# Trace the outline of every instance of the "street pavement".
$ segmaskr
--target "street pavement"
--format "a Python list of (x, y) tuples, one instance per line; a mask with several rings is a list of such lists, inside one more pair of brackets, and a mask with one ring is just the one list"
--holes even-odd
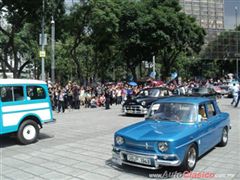
[[(25, 146), (17, 143), (14, 137), (4, 136), (0, 138), (1, 152), (0, 165), (0, 180), (10, 179), (15, 180), (29, 179), (33, 180), (48, 179), (58, 180), (63, 179), (91, 179), (95, 180), (114, 179), (132, 179), (147, 179), (156, 175), (162, 174), (167, 170), (175, 172), (174, 168), (164, 168), (155, 171), (142, 169), (126, 166), (120, 167), (115, 165), (111, 162), (113, 135), (115, 131), (130, 124), (135, 123), (143, 119), (142, 117), (128, 117), (121, 115), (121, 106), (112, 106), (110, 110), (105, 110), (104, 108), (88, 109), (83, 108), (79, 110), (68, 110), (64, 113), (54, 113), (57, 123), (46, 125), (40, 132), (40, 138), (37, 143)], [(226, 147), (217, 147), (213, 149), (205, 155), (201, 157), (196, 166), (194, 172), (208, 172), (216, 174), (215, 179), (240, 179), (240, 107), (235, 108), (230, 105), (231, 99), (221, 99), (219, 102), (221, 110), (230, 113), (232, 128), (229, 134), (229, 141)]]

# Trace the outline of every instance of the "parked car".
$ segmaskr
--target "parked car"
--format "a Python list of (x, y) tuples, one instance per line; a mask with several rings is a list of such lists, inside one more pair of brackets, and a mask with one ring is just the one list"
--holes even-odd
[(149, 111), (148, 116), (145, 120), (124, 128), (116, 132), (114, 136), (114, 140), (112, 160), (116, 164), (120, 165), (124, 164), (149, 169), (158, 169), (164, 166), (176, 166), (180, 168), (180, 170), (192, 171), (197, 163), (199, 157), (217, 145), (222, 146), (226, 146), (228, 141), (228, 133), (230, 129), (230, 119), (228, 113), (221, 112), (217, 104), (216, 100), (207, 98), (197, 97), (168, 97), (170, 98), (161, 99), (153, 103)]
[(224, 96), (228, 97), (231, 92), (231, 91), (227, 85), (220, 85), (219, 87), (221, 90), (221, 92), (220, 92), (222, 96)]
[(123, 113), (128, 114), (143, 115), (147, 114), (148, 110), (152, 103), (153, 102), (160, 98), (161, 98), (172, 95), (171, 91), (164, 87), (156, 87), (154, 88), (147, 88), (142, 90), (135, 96), (127, 99), (123, 104), (122, 109)]
[(192, 87), (191, 93), (186, 95), (190, 96), (205, 97), (216, 99), (217, 97), (221, 97), (221, 94), (217, 92), (216, 92), (214, 88), (206, 87), (194, 87), (193, 89)]
[(18, 139), (21, 144), (28, 144), (33, 143), (37, 141), (40, 129), (44, 126), (44, 124), (55, 122), (53, 116), (51, 104), (48, 92), (48, 88), (46, 82), (37, 80), (13, 79), (0, 79), (0, 135), (4, 134), (15, 133)]

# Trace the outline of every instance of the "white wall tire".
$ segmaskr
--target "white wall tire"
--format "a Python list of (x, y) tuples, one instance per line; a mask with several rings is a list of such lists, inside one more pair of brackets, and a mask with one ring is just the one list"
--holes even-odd
[(38, 138), (39, 132), (39, 127), (37, 123), (35, 121), (31, 120), (27, 120), (25, 121), (21, 124), (17, 133), (17, 137), (20, 143), (23, 144), (30, 144), (36, 142)]

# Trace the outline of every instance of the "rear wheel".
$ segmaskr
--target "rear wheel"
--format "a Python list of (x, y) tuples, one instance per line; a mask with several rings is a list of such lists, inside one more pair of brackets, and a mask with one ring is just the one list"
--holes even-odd
[(37, 123), (35, 121), (31, 120), (27, 120), (25, 121), (21, 124), (17, 133), (17, 137), (19, 141), (22, 144), (26, 144), (24, 145), (36, 142), (38, 138), (39, 132), (39, 127)]
[(228, 141), (228, 131), (227, 127), (225, 127), (222, 132), (222, 137), (220, 143), (218, 145), (221, 147), (223, 147), (227, 145)]
[(186, 153), (185, 154), (184, 160), (183, 161), (180, 167), (180, 170), (183, 171), (191, 171), (195, 168), (198, 156), (197, 149), (196, 145), (195, 144), (191, 144), (193, 145), (190, 145)]

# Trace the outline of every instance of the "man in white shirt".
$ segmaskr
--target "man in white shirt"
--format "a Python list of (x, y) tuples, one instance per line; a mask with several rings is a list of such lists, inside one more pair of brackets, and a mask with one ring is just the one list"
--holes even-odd
[(233, 99), (231, 103), (231, 105), (232, 105), (237, 102), (238, 94), (238, 88), (234, 82), (232, 89)]

